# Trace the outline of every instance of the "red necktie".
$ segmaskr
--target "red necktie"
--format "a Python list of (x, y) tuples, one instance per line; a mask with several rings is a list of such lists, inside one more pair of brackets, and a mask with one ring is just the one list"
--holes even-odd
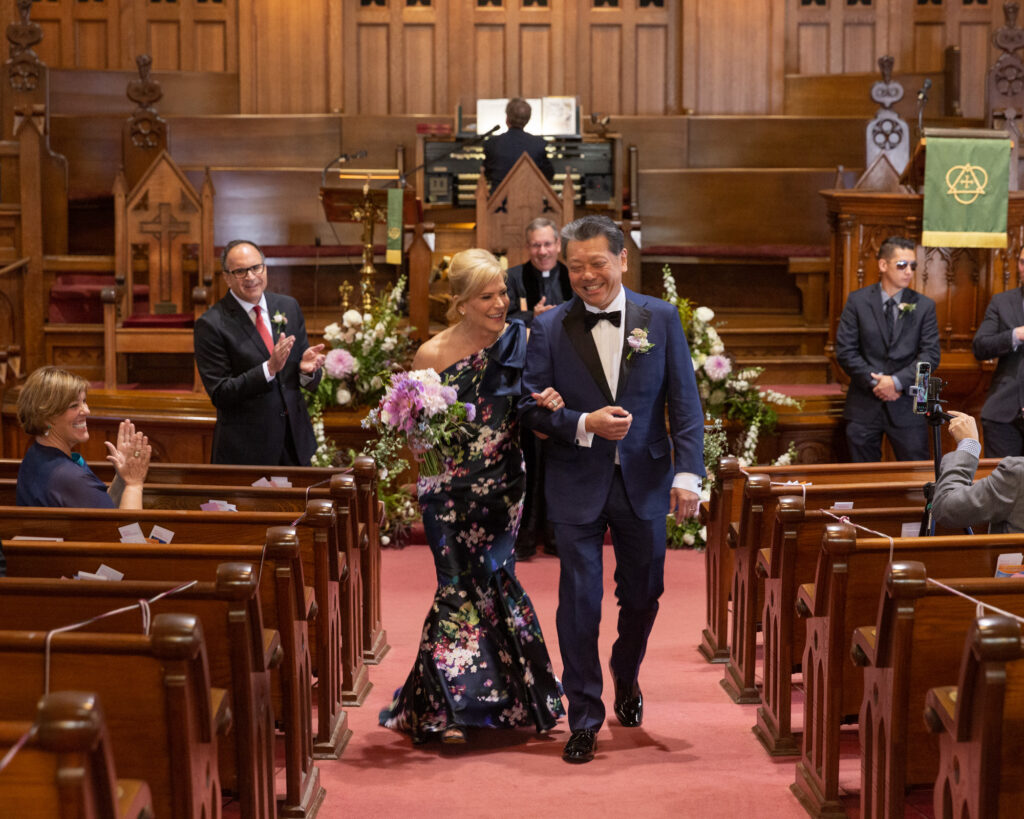
[(253, 309), (256, 317), (255, 322), (258, 332), (269, 352), (272, 354), (274, 349), (274, 344), (269, 331), (262, 318), (260, 305), (255, 305)]

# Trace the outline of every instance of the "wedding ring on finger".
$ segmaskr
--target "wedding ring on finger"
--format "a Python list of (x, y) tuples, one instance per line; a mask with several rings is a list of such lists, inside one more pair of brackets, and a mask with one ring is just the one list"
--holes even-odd
[(138, 458), (140, 455), (140, 450), (135, 450), (132, 456)]

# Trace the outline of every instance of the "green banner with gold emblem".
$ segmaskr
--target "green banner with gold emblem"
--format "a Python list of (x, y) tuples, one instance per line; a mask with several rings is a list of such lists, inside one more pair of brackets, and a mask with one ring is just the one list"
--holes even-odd
[(1007, 244), (1008, 181), (1011, 144), (1008, 139), (927, 137), (926, 148), (922, 245), (929, 247), (962, 247), (1005, 248)]
[(404, 190), (400, 188), (388, 188), (387, 224), (386, 253), (385, 261), (389, 264), (401, 264), (402, 258), (403, 216), (403, 196)]

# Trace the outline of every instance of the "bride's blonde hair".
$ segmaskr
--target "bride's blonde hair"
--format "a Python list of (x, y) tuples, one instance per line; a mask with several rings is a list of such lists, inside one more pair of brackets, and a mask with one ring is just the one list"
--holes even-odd
[(506, 272), (496, 257), (488, 251), (477, 248), (460, 251), (452, 257), (448, 273), (452, 302), (446, 316), (450, 322), (456, 322), (463, 318), (459, 308), (465, 303), (475, 297), (496, 278), (506, 281)]

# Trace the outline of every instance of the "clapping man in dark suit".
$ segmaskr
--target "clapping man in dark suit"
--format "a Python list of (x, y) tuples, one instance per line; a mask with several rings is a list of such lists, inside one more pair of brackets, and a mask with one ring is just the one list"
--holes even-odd
[[(994, 295), (973, 340), (973, 352), (978, 361), (999, 358), (988, 395), (981, 412), (981, 419), (984, 436), (984, 453), (986, 457), (1024, 456), (1024, 420), (1021, 415), (1024, 404), (1024, 295), (1024, 285), (1013, 289)], [(1024, 248), (1017, 259), (1018, 281), (1024, 280)]]
[[(610, 528), (616, 562), (615, 583), (620, 615), (610, 661), (616, 717), (624, 727), (638, 727), (643, 721), (643, 699), (638, 676), (663, 589), (667, 513), (682, 519), (696, 513), (704, 468), (702, 412), (688, 347), (676, 308), (666, 302), (625, 290), (621, 281), (627, 262), (622, 231), (606, 216), (586, 216), (565, 227), (562, 232), (574, 298), (534, 318), (527, 354), (520, 413), (524, 425), (548, 436), (543, 442), (548, 518), (554, 525), (561, 567), (557, 624), (572, 734), (563, 751), (565, 761), (578, 763), (592, 760), (605, 711), (601, 698), (603, 678), (597, 643), (603, 590), (603, 541)], [(528, 394), (539, 384), (554, 387), (562, 398), (543, 408)]]
[(546, 153), (546, 141), (541, 137), (530, 134), (524, 130), (531, 117), (531, 106), (523, 99), (518, 97), (510, 100), (506, 107), (506, 122), (508, 130), (489, 139), (484, 146), (485, 157), (483, 166), (485, 175), (492, 192), (510, 171), (523, 153), (527, 153), (550, 183), (554, 177), (554, 169)]
[(915, 243), (902, 237), (890, 237), (883, 242), (878, 253), (879, 281), (850, 293), (841, 315), (836, 335), (836, 353), (839, 364), (850, 378), (844, 410), (847, 441), (851, 460), (855, 462), (880, 461), (882, 437), (887, 436), (898, 460), (922, 460), (930, 458), (928, 428), (925, 417), (913, 413), (913, 399), (907, 389), (915, 384), (918, 361), (928, 362), (933, 373), (940, 362), (940, 348), (935, 306), (933, 300), (909, 288), (917, 268)]
[(309, 347), (303, 315), (295, 298), (266, 292), (267, 274), (263, 252), (252, 242), (237, 239), (226, 246), (220, 258), (229, 293), (197, 320), (194, 331), (196, 362), (204, 385), (217, 411), (211, 457), (211, 463), (283, 465), (308, 465), (317, 445), (299, 385), (314, 388), (321, 376), (324, 344)]

